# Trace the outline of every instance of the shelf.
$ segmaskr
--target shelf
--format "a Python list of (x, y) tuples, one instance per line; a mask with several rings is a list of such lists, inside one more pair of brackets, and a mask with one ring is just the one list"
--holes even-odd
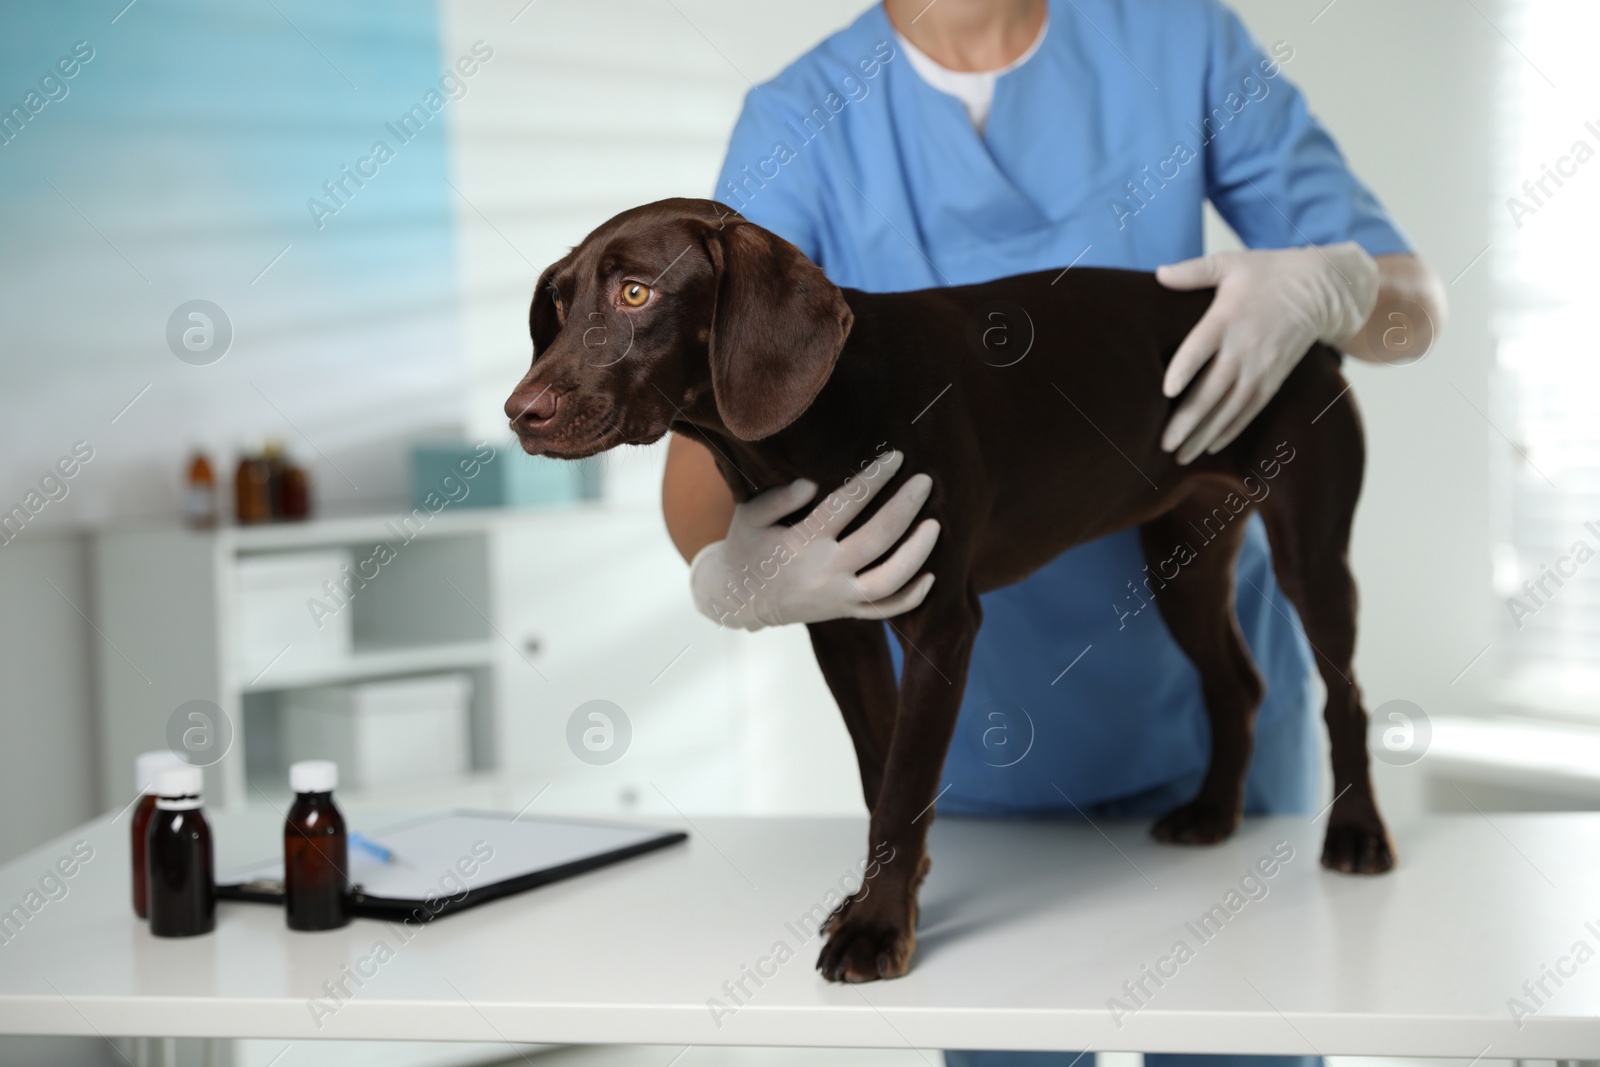
[(394, 676), (491, 666), (494, 655), (494, 643), (484, 640), (358, 651), (347, 658), (293, 666), (278, 665), (268, 669), (253, 683), (247, 682), (241, 686), (242, 692), (258, 693), (367, 680)]
[[(232, 745), (206, 778), (214, 807), (245, 806), (255, 794), (251, 772), (277, 761), (286, 694), (310, 688), (460, 671), (474, 675), (469, 764), (480, 772), (526, 763), (549, 742), (545, 732), (560, 712), (547, 695), (513, 683), (527, 667), (518, 652), (530, 638), (549, 637), (538, 668), (578, 679), (610, 679), (616, 665), (590, 654), (606, 630), (604, 617), (587, 609), (600, 599), (627, 601), (660, 632), (703, 623), (682, 591), (681, 564), (660, 527), (659, 510), (651, 503), (581, 503), (543, 508), (445, 509), (346, 601), (354, 652), (340, 659), (335, 649), (318, 659), (311, 640), (256, 640), (243, 629), (237, 564), (248, 558), (312, 548), (345, 548), (357, 561), (397, 535), (389, 526), (409, 511), (402, 503), (370, 504), (367, 515), (328, 515), (309, 522), (196, 531), (172, 521), (123, 523), (95, 535), (92, 552), (94, 623), (128, 659), (101, 641), (95, 651), (104, 743), (99, 778), (107, 796), (122, 792), (136, 756), (163, 743), (174, 701), (151, 699), (149, 677), (171, 693), (214, 701), (236, 730)], [(484, 806), (500, 787), (475, 778), (426, 785), (426, 795)], [(582, 802), (611, 805), (646, 791), (640, 782), (604, 787)], [(657, 671), (683, 648), (664, 638), (649, 650)], [(703, 703), (725, 715), (732, 689), (710, 685)], [(494, 806), (520, 808), (533, 794), (513, 790)], [(300, 605), (280, 606), (286, 618)]]
[(568, 504), (518, 508), (449, 508), (421, 519), (406, 527), (401, 522), (414, 514), (407, 504), (382, 513), (354, 516), (321, 518), (303, 522), (284, 522), (252, 526), (224, 526), (216, 531), (221, 546), (234, 552), (278, 551), (330, 545), (377, 543), (403, 543), (418, 538), (479, 534), (506, 520), (559, 516), (591, 512), (608, 506), (594, 502), (577, 502)]

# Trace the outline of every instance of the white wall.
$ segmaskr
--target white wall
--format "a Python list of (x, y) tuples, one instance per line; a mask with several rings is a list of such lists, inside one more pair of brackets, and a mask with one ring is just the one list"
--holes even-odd
[[(110, 13), (79, 4), (8, 7), (0, 15), (0, 64), (10, 102), (79, 41), (82, 61), (60, 95), (0, 150), (0, 514), (20, 503), (34, 514), (19, 534), (0, 536), (1, 585), (7, 639), (0, 644), (0, 785), (7, 803), (0, 858), (77, 821), (102, 801), (78, 774), (90, 736), (87, 670), (94, 635), (42, 579), (48, 576), (90, 616), (81, 527), (176, 512), (187, 449), (197, 442), (209, 448), (224, 480), (236, 446), (272, 434), (311, 467), (318, 498), (369, 508), (407, 494), (406, 440), (460, 429), (461, 387), (444, 120), (436, 120), (322, 229), (314, 224), (306, 200), (383, 132), (383, 124), (433, 86), (442, 66), (433, 0), (399, 0), (385, 7), (380, 34), (355, 7), (300, 0), (253, 8), (174, 0)], [(234, 328), (231, 347), (209, 366), (181, 361), (169, 346), (166, 323), (180, 305), (197, 298), (219, 304)], [(39, 480), (81, 441), (94, 457), (44, 504)]]
[(92, 615), (84, 547), (81, 537), (40, 535), (0, 548), (0, 814), (0, 863), (85, 821), (97, 811), (96, 756), (92, 718), (91, 640), (96, 639), (84, 615)]
[[(434, 0), (394, 0), (378, 21), (354, 6), (283, 0), (280, 11), (174, 0), (112, 17), (79, 4), (8, 10), (0, 22), (0, 66), (17, 73), (6, 94), (24, 92), (24, 70), (42, 71), (79, 39), (87, 56), (65, 97), (43, 109), (4, 149), (0, 173), (0, 303), (10, 357), (0, 365), (0, 509), (8, 508), (75, 440), (86, 440), (97, 452), (66, 498), (40, 511), (28, 529), (175, 511), (186, 449), (199, 442), (225, 463), (240, 446), (273, 435), (311, 468), (319, 498), (367, 508), (406, 493), (405, 439), (459, 426), (461, 412), (450, 191), (446, 185), (448, 105), (405, 144), (384, 126), (435, 86), (442, 69)], [(214, 303), (231, 326), (232, 343), (205, 366), (181, 361), (170, 347), (167, 322), (180, 306), (198, 298)], [(322, 185), (362, 157), (378, 137), (393, 143), (394, 156), (331, 217), (314, 217), (309, 201), (332, 202)]]
[(525, 313), (536, 276), (593, 228), (621, 210), (667, 196), (709, 196), (743, 97), (752, 82), (767, 80), (819, 39), (853, 19), (865, 7), (860, 0), (823, 0), (803, 5), (766, 5), (758, 18), (734, 0), (594, 0), (580, 4), (508, 0), (496, 4), (443, 0), (448, 51), (459, 51), (481, 38), (497, 52), (454, 118), (453, 181), (463, 195), (456, 200), (469, 384), (467, 420), (474, 433), (498, 432), (503, 425), (501, 405), (530, 360)]

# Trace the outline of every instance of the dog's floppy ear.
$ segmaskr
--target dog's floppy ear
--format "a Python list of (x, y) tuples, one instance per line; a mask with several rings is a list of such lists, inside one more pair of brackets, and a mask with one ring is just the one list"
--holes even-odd
[(832, 373), (854, 318), (839, 288), (794, 245), (752, 223), (730, 221), (723, 229), (707, 231), (705, 241), (718, 283), (709, 347), (709, 358), (714, 398), (724, 424), (735, 437), (749, 441), (764, 439), (791, 424), (807, 409)]
[(558, 312), (554, 287), (554, 278), (571, 260), (571, 253), (544, 270), (534, 288), (529, 311), (529, 329), (536, 358), (547, 350), (561, 329), (561, 322)]

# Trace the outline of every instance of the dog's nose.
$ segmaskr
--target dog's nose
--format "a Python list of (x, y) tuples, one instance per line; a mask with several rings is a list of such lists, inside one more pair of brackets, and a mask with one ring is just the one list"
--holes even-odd
[(513, 393), (506, 403), (504, 411), (513, 424), (544, 421), (554, 417), (558, 404), (558, 394), (547, 384), (533, 391), (519, 390)]

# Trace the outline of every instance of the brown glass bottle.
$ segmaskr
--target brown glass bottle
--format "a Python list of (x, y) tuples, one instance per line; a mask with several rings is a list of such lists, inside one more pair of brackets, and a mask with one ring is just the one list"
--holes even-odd
[(306, 520), (309, 516), (310, 506), (308, 477), (304, 468), (291, 464), (285, 467), (282, 476), (281, 499), (282, 513), (281, 517), (286, 520)]
[(213, 469), (207, 456), (197, 448), (193, 453), (187, 475), (184, 500), (185, 519), (188, 525), (197, 529), (209, 529), (217, 524), (216, 482)]
[(332, 791), (337, 785), (337, 766), (329, 760), (306, 760), (290, 766), (290, 785), (296, 795), (284, 825), (285, 919), (290, 929), (304, 931), (329, 930), (349, 923), (348, 844), (344, 820), (333, 800)]
[(211, 834), (200, 805), (201, 769), (187, 766), (163, 771), (158, 779), (156, 803), (146, 835), (148, 913), (151, 933), (161, 937), (185, 937), (211, 933), (215, 927), (215, 893)]
[(263, 444), (259, 459), (265, 465), (267, 482), (268, 511), (270, 520), (276, 521), (284, 518), (283, 495), (285, 472), (288, 466), (281, 443), (274, 439), (267, 439)]
[(269, 465), (262, 459), (246, 454), (241, 457), (235, 474), (235, 512), (237, 521), (241, 524), (254, 524), (268, 522), (272, 518), (271, 481)]
[(153, 793), (146, 793), (139, 798), (133, 810), (132, 821), (132, 885), (133, 905), (136, 915), (141, 919), (148, 919), (148, 870), (146, 852), (146, 836), (151, 818), (155, 811), (156, 799)]
[(132, 893), (135, 914), (142, 919), (148, 917), (148, 872), (146, 856), (146, 837), (150, 820), (156, 808), (156, 779), (161, 771), (182, 765), (183, 761), (171, 751), (160, 750), (141, 754), (136, 761), (136, 787), (141, 794), (133, 809), (131, 820)]

